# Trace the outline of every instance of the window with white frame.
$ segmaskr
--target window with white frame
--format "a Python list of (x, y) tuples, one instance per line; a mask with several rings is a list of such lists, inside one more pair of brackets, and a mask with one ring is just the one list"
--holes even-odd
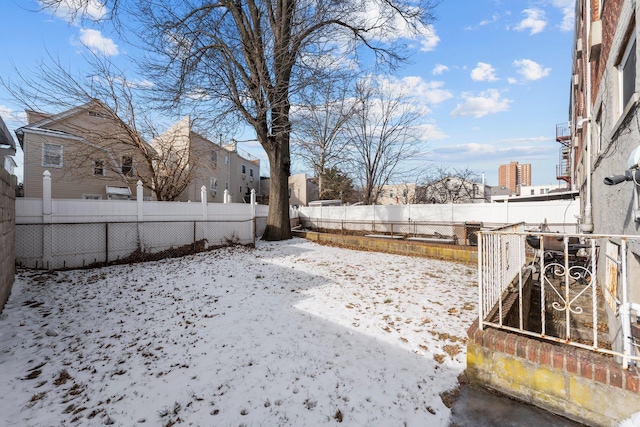
[(121, 161), (121, 168), (122, 174), (129, 177), (133, 176), (133, 158), (130, 156), (122, 156)]
[(42, 147), (42, 166), (46, 167), (63, 168), (63, 146), (59, 144), (52, 144), (44, 143)]
[(217, 189), (217, 178), (211, 177), (210, 178), (210, 189), (216, 191)]
[(229, 190), (229, 185), (228, 181), (225, 181), (225, 190)]
[(229, 163), (229, 155), (227, 155), (229, 154), (225, 155), (225, 165), (228, 165)]
[(212, 150), (211, 155), (211, 162), (213, 163), (214, 167), (217, 165), (217, 152), (214, 150)]
[(635, 31), (628, 42), (621, 61), (618, 66), (618, 75), (619, 89), (618, 93), (619, 101), (619, 111), (622, 114), (635, 93), (636, 73), (636, 42)]
[(93, 160), (93, 175), (96, 176), (105, 176), (105, 165), (104, 160)]
[(241, 167), (242, 173), (245, 174), (246, 172), (246, 165), (243, 164)]
[(250, 172), (250, 176), (253, 177), (254, 175), (253, 169), (251, 167)]

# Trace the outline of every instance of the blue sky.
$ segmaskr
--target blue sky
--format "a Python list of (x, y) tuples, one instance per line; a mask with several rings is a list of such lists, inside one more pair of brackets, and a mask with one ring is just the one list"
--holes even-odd
[[(484, 172), (488, 184), (496, 185), (498, 165), (512, 161), (532, 164), (533, 184), (554, 184), (559, 145), (555, 140), (555, 124), (567, 121), (571, 70), (574, 0), (546, 0), (532, 1), (510, 0), (443, 0), (436, 10), (436, 18), (429, 37), (413, 41), (414, 49), (409, 64), (403, 66), (391, 80), (405, 88), (409, 88), (415, 99), (427, 112), (422, 126), (427, 140), (425, 153), (418, 162), (417, 168), (439, 165), (450, 168), (470, 169), (480, 174)], [(135, 51), (105, 29), (78, 22), (69, 24), (63, 17), (40, 11), (38, 2), (31, 0), (3, 0), (1, 7), (3, 24), (0, 28), (1, 75), (3, 79), (13, 78), (13, 63), (27, 71), (50, 53), (72, 67), (82, 68), (82, 50), (91, 48), (109, 56), (123, 68), (134, 69), (126, 64)], [(24, 124), (23, 107), (11, 100), (4, 88), (0, 87), (0, 114), (11, 131)], [(240, 147), (261, 158), (266, 167), (266, 156), (256, 143), (243, 143)], [(98, 16), (104, 13), (97, 0), (92, 0), (91, 14)], [(252, 134), (245, 132), (234, 136), (239, 139), (251, 139)], [(294, 165), (293, 172), (305, 172), (301, 165)], [(16, 159), (20, 167), (23, 158), (19, 155)]]

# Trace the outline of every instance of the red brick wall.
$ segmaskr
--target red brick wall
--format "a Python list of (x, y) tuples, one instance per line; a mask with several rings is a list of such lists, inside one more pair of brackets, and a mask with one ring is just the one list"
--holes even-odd
[(468, 330), (469, 340), (480, 346), (496, 352), (500, 352), (526, 360), (530, 362), (580, 376), (593, 381), (639, 394), (640, 377), (638, 369), (634, 367), (624, 370), (612, 357), (575, 347), (542, 341), (505, 331), (492, 328), (479, 329), (477, 320)]

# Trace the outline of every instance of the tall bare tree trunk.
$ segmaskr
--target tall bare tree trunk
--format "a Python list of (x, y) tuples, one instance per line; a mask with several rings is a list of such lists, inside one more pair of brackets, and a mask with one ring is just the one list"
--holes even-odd
[(265, 150), (268, 155), (270, 167), (270, 184), (269, 207), (266, 229), (262, 237), (263, 240), (270, 241), (276, 241), (290, 239), (292, 236), (289, 211), (289, 195), (288, 178), (290, 175), (290, 137), (288, 115), (287, 111), (287, 115), (281, 114), (274, 114), (273, 123), (273, 127), (275, 135), (267, 137), (266, 132), (263, 137), (268, 138), (267, 146), (271, 149)]

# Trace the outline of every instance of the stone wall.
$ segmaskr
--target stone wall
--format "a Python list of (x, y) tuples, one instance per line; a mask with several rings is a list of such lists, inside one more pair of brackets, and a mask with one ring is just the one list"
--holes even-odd
[(14, 181), (7, 171), (0, 167), (0, 312), (1, 312), (9, 296), (14, 281), (15, 269), (15, 186)]

